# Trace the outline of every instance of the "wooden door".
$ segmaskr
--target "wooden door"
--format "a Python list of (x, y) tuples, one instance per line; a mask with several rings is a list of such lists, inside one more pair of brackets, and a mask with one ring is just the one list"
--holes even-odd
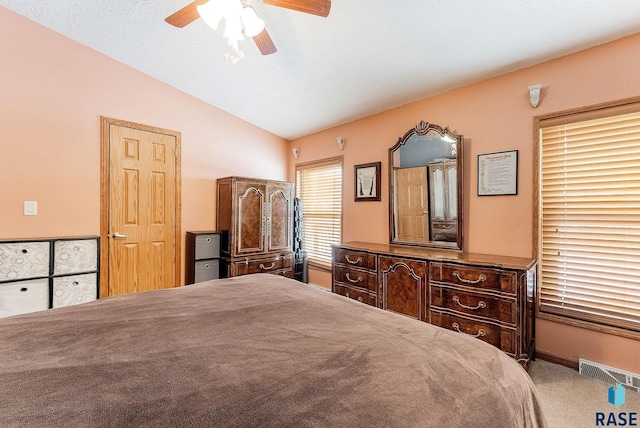
[(266, 182), (248, 181), (237, 180), (236, 185), (235, 192), (237, 200), (236, 219), (235, 256), (249, 255), (254, 254), (260, 254), (265, 252), (265, 232), (267, 220), (266, 201)]
[(397, 239), (409, 241), (421, 241), (425, 242), (429, 240), (429, 225), (427, 171), (426, 167), (395, 169), (395, 184), (396, 204)]
[[(103, 151), (103, 189), (108, 189), (107, 198), (103, 195), (103, 211), (107, 211), (106, 219), (103, 223), (103, 242), (108, 241), (106, 261), (108, 279), (101, 288), (103, 297), (142, 291), (174, 287), (180, 285), (179, 184), (179, 134), (125, 122), (103, 119)], [(104, 179), (104, 172), (108, 166), (108, 179)], [(108, 155), (108, 163), (104, 158)]]
[(269, 214), (268, 215), (269, 221), (267, 225), (267, 245), (268, 251), (282, 251), (291, 250), (293, 242), (292, 233), (292, 229), (293, 221), (292, 217), (293, 211), (292, 202), (292, 186), (287, 183), (276, 184), (272, 183), (267, 186)]

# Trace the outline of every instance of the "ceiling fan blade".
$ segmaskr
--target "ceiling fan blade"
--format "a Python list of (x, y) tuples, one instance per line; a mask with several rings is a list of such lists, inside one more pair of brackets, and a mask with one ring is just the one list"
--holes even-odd
[(331, 0), (261, 0), (266, 4), (272, 5), (305, 13), (307, 13), (323, 17), (328, 17), (331, 7)]
[(256, 44), (262, 55), (269, 55), (275, 53), (277, 50), (273, 42), (265, 28), (264, 30), (257, 35), (252, 38)]
[(205, 3), (209, 0), (196, 0), (164, 19), (166, 22), (178, 28), (182, 28), (199, 18), (200, 16), (197, 10), (197, 6)]

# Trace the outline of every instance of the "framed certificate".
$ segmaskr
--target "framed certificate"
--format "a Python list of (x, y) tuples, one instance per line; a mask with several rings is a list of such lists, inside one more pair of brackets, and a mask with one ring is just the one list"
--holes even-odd
[(517, 195), (518, 157), (518, 150), (510, 151), (478, 155), (478, 196), (513, 195)]

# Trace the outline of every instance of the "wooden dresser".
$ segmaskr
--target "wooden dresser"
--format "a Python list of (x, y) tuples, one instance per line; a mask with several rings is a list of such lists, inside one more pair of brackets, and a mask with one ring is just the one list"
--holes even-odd
[(391, 311), (445, 328), (476, 337), (499, 348), (517, 360), (526, 368), (534, 353), (534, 304), (536, 288), (536, 263), (535, 259), (444, 251), (359, 242), (349, 242), (333, 246), (332, 291), (367, 304)]
[(288, 182), (240, 177), (227, 177), (217, 180), (217, 215), (218, 229), (223, 232), (221, 244), (222, 265), (222, 275), (230, 277), (254, 273), (271, 273), (293, 278), (294, 257), (292, 249), (293, 243), (293, 184)]

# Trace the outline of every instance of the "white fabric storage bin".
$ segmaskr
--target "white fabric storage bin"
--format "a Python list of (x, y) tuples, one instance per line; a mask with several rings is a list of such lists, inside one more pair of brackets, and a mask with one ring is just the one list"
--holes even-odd
[(53, 275), (59, 275), (96, 271), (97, 270), (98, 250), (98, 246), (97, 239), (79, 239), (77, 240), (56, 240), (54, 243), (54, 260)]
[(53, 286), (52, 307), (55, 308), (84, 303), (96, 300), (97, 296), (97, 273), (86, 274), (53, 278)]
[(50, 244), (47, 240), (42, 242), (10, 242), (0, 243), (0, 282), (32, 278), (45, 277), (49, 275), (50, 253)]
[(4, 317), (48, 309), (49, 307), (49, 278), (39, 279), (12, 282), (0, 284), (0, 317)]

